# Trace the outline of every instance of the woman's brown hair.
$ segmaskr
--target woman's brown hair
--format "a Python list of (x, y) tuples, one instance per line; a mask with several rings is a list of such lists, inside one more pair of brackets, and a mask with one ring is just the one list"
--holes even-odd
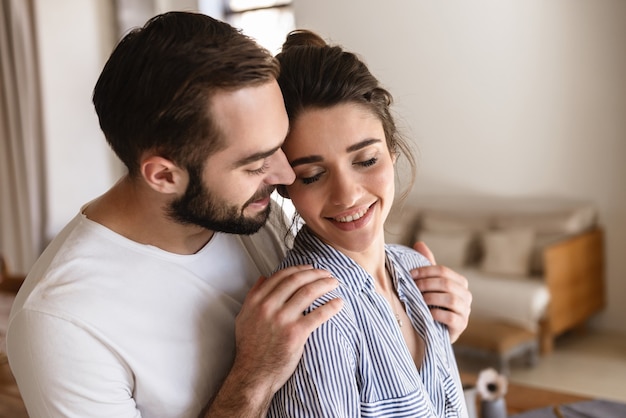
[(356, 54), (346, 51), (342, 47), (329, 45), (316, 33), (306, 30), (295, 30), (288, 35), (280, 53), (276, 57), (280, 64), (280, 74), (278, 78), (289, 119), (292, 124), (304, 110), (311, 108), (326, 108), (345, 103), (355, 103), (363, 106), (379, 118), (384, 130), (389, 151), (393, 154), (402, 155), (407, 159), (411, 169), (411, 182), (407, 190), (412, 186), (416, 171), (415, 159), (408, 143), (399, 132), (390, 109), (393, 100), (392, 96), (371, 73), (366, 65)]

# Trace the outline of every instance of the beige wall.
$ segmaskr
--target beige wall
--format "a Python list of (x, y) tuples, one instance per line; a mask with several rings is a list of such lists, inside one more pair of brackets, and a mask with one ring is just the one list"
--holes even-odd
[(480, 0), (457, 2), (395, 0), (391, 1), (295, 0), (297, 26), (316, 30), (331, 40), (361, 54), (374, 72), (395, 95), (397, 113), (420, 151), (420, 170), (412, 199), (419, 199), (421, 195), (554, 195), (587, 199), (597, 202), (606, 231), (607, 256), (608, 310), (593, 321), (594, 326), (626, 332), (626, 162), (626, 3), (620, 0), (596, 0), (592, 2), (564, 0)]
[[(100, 129), (91, 100), (92, 92), (98, 77), (110, 53), (119, 39), (116, 26), (114, 0), (34, 0), (35, 9), (42, 89), (48, 180), (48, 203), (47, 236), (51, 239), (76, 214), (81, 206), (105, 191), (116, 181), (125, 170), (108, 146)], [(139, 26), (154, 14), (169, 10), (197, 10), (197, 0), (121, 0), (120, 3), (127, 4), (149, 15), (145, 17), (130, 13), (125, 14), (126, 22), (130, 27)], [(127, 28), (120, 28), (124, 34)]]
[(46, 139), (46, 155), (48, 190), (48, 205), (47, 236), (52, 237), (77, 213), (81, 205), (94, 198), (107, 189), (119, 174), (119, 169), (99, 128), (97, 118), (91, 102), (91, 95), (98, 76), (110, 52), (114, 36), (111, 24), (112, 10), (108, 2), (93, 0), (35, 0), (35, 6), (43, 104), (44, 128)]

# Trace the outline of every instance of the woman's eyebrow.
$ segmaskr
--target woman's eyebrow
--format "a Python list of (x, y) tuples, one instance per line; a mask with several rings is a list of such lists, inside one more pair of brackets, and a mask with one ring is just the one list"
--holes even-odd
[[(290, 162), (291, 168), (295, 167), (299, 165), (322, 162), (324, 160), (322, 156), (318, 155), (311, 155), (295, 159)], [(369, 138), (354, 144), (353, 144), (346, 148), (346, 152), (354, 152), (364, 148), (370, 145), (382, 142), (382, 140), (373, 138)]]
[(292, 161), (290, 161), (291, 168), (300, 165), (319, 162), (323, 161), (323, 160), (322, 156), (317, 155), (313, 155), (311, 156), (307, 156), (295, 159)]
[(373, 144), (383, 142), (379, 139), (373, 138), (369, 138), (354, 144), (353, 144), (346, 148), (347, 153), (348, 152), (354, 152)]

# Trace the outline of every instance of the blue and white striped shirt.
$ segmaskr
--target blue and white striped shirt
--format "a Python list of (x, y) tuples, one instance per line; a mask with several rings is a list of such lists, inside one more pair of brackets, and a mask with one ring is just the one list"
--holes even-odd
[(293, 249), (289, 252), (279, 268), (306, 263), (329, 271), (341, 282), (338, 288), (317, 300), (307, 312), (335, 297), (343, 298), (344, 306), (340, 312), (313, 332), (307, 341), (302, 357), (293, 375), (276, 394), (270, 406), (267, 417), (467, 417), (461, 384), (447, 328), (434, 320), (421, 294), (410, 275), (410, 269), (429, 264), (428, 260), (412, 249), (396, 245), (386, 245), (386, 261), (399, 296), (414, 327), (425, 342), (425, 354), (420, 374), (407, 348), (391, 308), (384, 297), (376, 292), (373, 278), (353, 260), (318, 239), (304, 226), (296, 237)]

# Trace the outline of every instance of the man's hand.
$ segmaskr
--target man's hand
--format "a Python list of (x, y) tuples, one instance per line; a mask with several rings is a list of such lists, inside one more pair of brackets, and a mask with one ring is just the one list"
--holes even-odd
[(316, 299), (337, 287), (338, 283), (327, 271), (314, 269), (310, 266), (293, 266), (280, 271), (268, 278), (261, 277), (249, 292), (236, 319), (236, 355), (233, 367), (208, 411), (207, 417), (216, 416), (228, 416), (249, 417), (264, 416), (267, 408), (275, 392), (284, 384), (294, 371), (301, 357), (306, 340), (313, 331), (340, 310), (343, 305), (342, 299), (334, 299), (304, 316), (303, 312)]
[(412, 275), (428, 306), (435, 320), (444, 324), (448, 327), (451, 341), (455, 342), (467, 326), (471, 309), (472, 295), (468, 287), (468, 282), (465, 277), (444, 266), (436, 265), (435, 258), (424, 242), (417, 242), (413, 248), (429, 259), (432, 265), (411, 270)]

